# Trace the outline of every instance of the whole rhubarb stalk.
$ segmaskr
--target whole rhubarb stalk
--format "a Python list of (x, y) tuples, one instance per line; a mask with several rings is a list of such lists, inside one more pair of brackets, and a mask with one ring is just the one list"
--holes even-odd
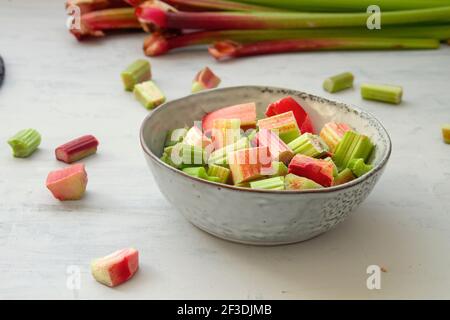
[(164, 0), (164, 1), (180, 10), (187, 10), (192, 11), (196, 10), (219, 11), (276, 11), (277, 9), (265, 6), (247, 4), (234, 1), (222, 0)]
[(80, 28), (71, 28), (70, 32), (79, 40), (89, 36), (98, 37), (104, 36), (104, 31), (110, 30), (131, 29), (142, 29), (141, 25), (135, 16), (133, 8), (116, 8), (114, 9), (108, 9), (89, 12), (81, 15), (80, 19)]
[(379, 30), (370, 30), (364, 27), (329, 28), (319, 29), (269, 30), (220, 30), (191, 32), (173, 36), (169, 36), (159, 32), (154, 32), (147, 37), (144, 42), (144, 51), (147, 56), (155, 56), (163, 54), (173, 49), (197, 45), (209, 44), (217, 41), (226, 40), (230, 40), (242, 43), (275, 40), (307, 38), (332, 38), (336, 37), (377, 38), (430, 38), (434, 39), (445, 40), (450, 38), (450, 25), (428, 26), (399, 26), (393, 27), (386, 26)]
[(210, 54), (217, 60), (223, 60), (242, 57), (258, 55), (279, 53), (336, 50), (379, 50), (434, 49), (439, 48), (439, 41), (434, 39), (405, 39), (376, 38), (371, 39), (367, 38), (326, 38), (322, 39), (295, 39), (268, 41), (259, 42), (247, 44), (242, 44), (231, 41), (220, 41), (215, 43), (208, 49)]
[[(152, 6), (142, 5), (136, 8), (136, 14), (141, 22), (155, 25), (155, 29), (194, 29), (215, 30), (238, 29), (284, 29), (317, 28), (345, 27), (356, 26), (366, 26), (367, 20), (370, 15), (366, 12), (360, 13), (315, 13), (293, 12), (185, 12), (179, 11), (175, 12)], [(427, 23), (448, 22), (450, 15), (450, 6), (435, 8), (386, 12), (382, 14), (383, 26)]]

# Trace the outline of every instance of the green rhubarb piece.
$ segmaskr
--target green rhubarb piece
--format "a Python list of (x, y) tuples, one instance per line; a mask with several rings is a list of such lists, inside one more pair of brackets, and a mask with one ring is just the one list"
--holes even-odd
[(223, 183), (219, 177), (212, 176), (208, 176), (207, 180), (213, 182), (219, 183)]
[(248, 129), (246, 133), (245, 131), (245, 134), (250, 142), (252, 142), (253, 141), (255, 137), (258, 132), (256, 129), (249, 129), (249, 131)]
[(355, 179), (355, 177), (353, 173), (349, 168), (346, 168), (340, 172), (334, 180), (333, 183), (334, 186), (339, 185), (346, 183)]
[(11, 146), (13, 153), (14, 157), (24, 158), (30, 156), (39, 146), (41, 141), (41, 137), (39, 133), (34, 129), (25, 129), (18, 132), (6, 142)]
[(180, 142), (182, 142), (188, 130), (189, 129), (183, 128), (179, 128), (168, 131), (166, 137), (164, 146), (167, 147), (173, 146)]
[(133, 92), (135, 97), (144, 107), (148, 109), (152, 109), (156, 107), (165, 102), (166, 98), (159, 88), (156, 85), (153, 81), (147, 81), (135, 85)]
[(147, 60), (139, 59), (134, 62), (130, 65), (121, 73), (121, 77), (124, 85), (125, 90), (129, 91), (133, 91), (135, 85), (140, 83), (151, 79), (151, 73), (150, 64)]
[(236, 184), (233, 186), (237, 187), (246, 188), (250, 188), (250, 183), (248, 182), (243, 182)]
[(206, 180), (208, 180), (209, 176), (207, 175), (206, 170), (204, 167), (186, 167), (188, 168), (183, 168), (182, 171), (191, 176)]
[(328, 147), (325, 143), (319, 136), (309, 133), (304, 133), (299, 137), (288, 143), (288, 147), (296, 154), (301, 154), (306, 155), (312, 157), (319, 157), (329, 151)]
[(364, 135), (359, 134), (351, 130), (345, 133), (342, 139), (337, 146), (334, 154), (332, 159), (340, 171), (347, 167), (350, 161), (353, 159), (361, 158), (365, 161), (367, 161), (374, 147), (372, 143), (368, 137)]
[(234, 151), (247, 148), (249, 147), (249, 141), (247, 137), (242, 137), (244, 138), (239, 139), (236, 143), (228, 145), (211, 153), (210, 157), (208, 159), (208, 163), (211, 164), (224, 165), (228, 164), (228, 154)]
[(335, 163), (334, 162), (331, 157), (328, 157), (324, 159), (324, 160), (329, 162), (333, 164), (333, 176), (335, 177), (337, 176), (339, 172), (337, 167)]
[(283, 113), (279, 114), (266, 118), (258, 120), (257, 125), (259, 129), (265, 129), (270, 130), (276, 133), (283, 142), (288, 143), (292, 141), (301, 135), (301, 133), (294, 115), (292, 111), (290, 111)]
[(291, 173), (290, 173), (286, 175), (284, 179), (285, 183), (285, 190), (299, 190), (318, 189), (323, 188), (322, 186), (314, 181), (304, 177), (301, 177)]
[(445, 143), (450, 144), (450, 124), (447, 124), (442, 126), (442, 136)]
[(250, 187), (253, 189), (257, 189), (276, 190), (283, 190), (285, 189), (284, 182), (284, 178), (283, 176), (280, 176), (276, 177), (250, 182)]
[(274, 177), (279, 176), (284, 176), (288, 173), (288, 169), (284, 163), (279, 161), (273, 161), (272, 164), (272, 172), (274, 172), (270, 175)]
[(182, 144), (182, 151), (181, 156), (183, 165), (197, 166), (201, 166), (205, 164), (206, 154), (204, 149), (200, 147), (196, 146)]
[(348, 167), (356, 177), (359, 177), (367, 173), (374, 168), (373, 167), (373, 166), (369, 164), (365, 164), (364, 159), (360, 158), (356, 159), (353, 159), (349, 162)]
[(216, 177), (220, 180), (217, 182), (225, 183), (227, 182), (230, 176), (230, 171), (229, 169), (218, 165), (212, 164), (211, 163), (208, 167), (208, 171), (207, 174), (211, 177)]
[(398, 86), (363, 83), (361, 86), (361, 94), (364, 99), (373, 100), (390, 103), (394, 104), (398, 104), (401, 102), (403, 91), (402, 87)]
[(323, 86), (324, 90), (329, 91), (327, 92), (334, 93), (352, 87), (354, 78), (353, 74), (349, 72), (345, 72), (328, 78), (324, 81)]

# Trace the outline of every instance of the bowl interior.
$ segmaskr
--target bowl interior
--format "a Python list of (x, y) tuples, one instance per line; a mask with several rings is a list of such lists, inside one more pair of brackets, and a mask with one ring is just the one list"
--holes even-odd
[(256, 102), (258, 118), (263, 118), (266, 107), (272, 102), (287, 96), (292, 96), (309, 114), (317, 134), (324, 124), (331, 121), (347, 123), (357, 131), (370, 137), (375, 146), (370, 162), (376, 167), (383, 163), (390, 153), (390, 140), (387, 133), (378, 120), (366, 112), (350, 106), (298, 91), (279, 88), (252, 86), (243, 86), (217, 89), (195, 94), (176, 100), (170, 101), (159, 107), (145, 119), (141, 129), (141, 136), (143, 144), (157, 157), (161, 156), (167, 131), (173, 129), (193, 125), (193, 122), (201, 120), (204, 114), (224, 107), (247, 102)]

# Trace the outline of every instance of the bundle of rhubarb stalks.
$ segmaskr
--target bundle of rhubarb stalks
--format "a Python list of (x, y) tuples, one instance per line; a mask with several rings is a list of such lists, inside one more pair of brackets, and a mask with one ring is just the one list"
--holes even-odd
[[(143, 46), (145, 54), (149, 56), (158, 56), (178, 48), (201, 45), (209, 45), (208, 52), (218, 60), (222, 60), (255, 55), (291, 52), (337, 50), (438, 49), (441, 41), (450, 41), (450, 0), (259, 0), (150, 0), (68, 0), (66, 4), (69, 9), (77, 5), (81, 14), (78, 24), (71, 25), (71, 32), (80, 40), (91, 37), (101, 37), (110, 32), (120, 30), (138, 30), (147, 32)], [(380, 9), (380, 15), (375, 11), (367, 10), (370, 5), (377, 5)], [(379, 25), (370, 29), (368, 25), (379, 22)]]

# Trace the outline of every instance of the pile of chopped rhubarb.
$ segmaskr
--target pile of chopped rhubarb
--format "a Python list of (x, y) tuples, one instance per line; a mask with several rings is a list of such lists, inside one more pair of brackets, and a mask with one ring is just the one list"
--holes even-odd
[(138, 30), (148, 33), (144, 40), (143, 48), (146, 55), (153, 56), (162, 55), (173, 49), (199, 45), (209, 45), (209, 53), (218, 60), (273, 53), (333, 50), (438, 49), (441, 41), (450, 40), (450, 5), (448, 0), (420, 1), (411, 2), (400, 0), (374, 0), (369, 2), (378, 9), (369, 9), (367, 1), (354, 0), (330, 2), (313, 0), (291, 1), (267, 0), (80, 0), (67, 0), (66, 5), (67, 13), (72, 16), (69, 24), (70, 32), (80, 40), (90, 37), (101, 37), (110, 32), (120, 30)]
[(161, 160), (167, 164), (182, 171), (188, 175), (213, 182), (232, 185), (245, 188), (273, 190), (296, 190), (319, 189), (344, 184), (371, 171), (374, 167), (369, 163), (374, 146), (369, 137), (355, 131), (352, 127), (345, 123), (327, 122), (317, 136), (310, 117), (303, 107), (292, 97), (286, 97), (270, 104), (266, 109), (265, 118), (257, 119), (255, 102), (249, 102), (219, 109), (207, 114), (192, 127), (176, 128), (167, 133)]

